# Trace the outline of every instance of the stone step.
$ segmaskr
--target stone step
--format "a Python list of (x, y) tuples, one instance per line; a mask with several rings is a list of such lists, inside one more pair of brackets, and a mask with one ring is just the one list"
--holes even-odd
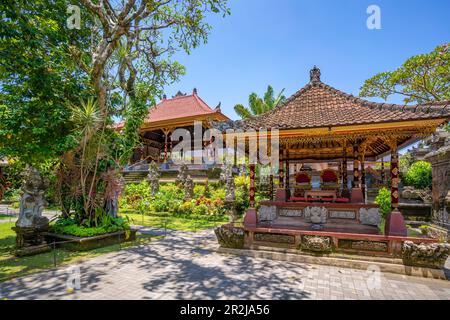
[(337, 267), (367, 270), (369, 275), (376, 271), (399, 274), (411, 276), (429, 278), (447, 280), (444, 270), (440, 269), (435, 269), (420, 267), (412, 267), (403, 265), (402, 260), (390, 258), (360, 256), (340, 254), (331, 254), (327, 256), (319, 256), (306, 254), (297, 250), (260, 246), (252, 246), (252, 249), (235, 249), (219, 247), (216, 251), (220, 253), (257, 258), (285, 261), (307, 264), (324, 265)]

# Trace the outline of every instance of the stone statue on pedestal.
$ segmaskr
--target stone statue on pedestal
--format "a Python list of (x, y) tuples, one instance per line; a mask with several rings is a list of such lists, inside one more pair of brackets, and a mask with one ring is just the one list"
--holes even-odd
[[(49, 226), (49, 222), (47, 218), (42, 216), (43, 209), (47, 204), (44, 198), (45, 191), (48, 186), (48, 181), (42, 177), (38, 170), (29, 165), (23, 174), (23, 181), (21, 189), (20, 211), (18, 220), (15, 227), (11, 228), (17, 233), (16, 242), (16, 255), (23, 255), (37, 253), (36, 250), (42, 253), (42, 248), (38, 247), (45, 242), (41, 232), (47, 231)], [(31, 250), (25, 250), (28, 246)]]
[(175, 182), (177, 186), (184, 186), (186, 180), (188, 176), (188, 167), (186, 164), (182, 164), (179, 169), (179, 173), (177, 177)]
[(194, 196), (194, 183), (192, 178), (188, 175), (185, 180), (184, 183), (185, 196), (184, 199), (186, 201), (191, 200)]
[(149, 173), (147, 177), (148, 182), (149, 181), (151, 193), (152, 196), (156, 196), (155, 195), (159, 190), (159, 176), (160, 178), (159, 168), (157, 164), (156, 164), (153, 160), (149, 166)]
[(220, 176), (220, 181), (225, 184), (225, 205), (227, 209), (227, 212), (230, 218), (230, 222), (234, 224), (237, 219), (237, 215), (235, 207), (235, 203), (236, 197), (235, 190), (236, 188), (233, 175), (233, 168), (231, 164), (228, 164), (223, 166), (222, 172)]

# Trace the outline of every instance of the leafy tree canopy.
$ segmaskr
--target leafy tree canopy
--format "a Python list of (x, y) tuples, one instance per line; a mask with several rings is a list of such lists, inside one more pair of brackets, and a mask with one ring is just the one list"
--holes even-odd
[(432, 52), (425, 54), (421, 54), (411, 57), (400, 67), (393, 71), (382, 72), (365, 81), (364, 85), (360, 88), (360, 96), (367, 97), (380, 97), (387, 101), (389, 96), (396, 94), (403, 96), (405, 103), (416, 103), (420, 104), (435, 101), (443, 101), (450, 100), (450, 44), (445, 44), (435, 48)]
[(0, 22), (0, 152), (10, 157), (18, 157), (24, 161), (37, 165), (45, 159), (56, 157), (74, 146), (75, 142), (71, 134), (69, 103), (75, 103), (89, 93), (88, 79), (76, 66), (67, 51), (68, 44), (83, 48), (89, 45), (88, 29), (72, 32), (66, 29), (66, 20), (67, 0), (39, 0), (35, 1), (19, 0), (5, 0), (0, 3), (0, 11), (2, 15)]

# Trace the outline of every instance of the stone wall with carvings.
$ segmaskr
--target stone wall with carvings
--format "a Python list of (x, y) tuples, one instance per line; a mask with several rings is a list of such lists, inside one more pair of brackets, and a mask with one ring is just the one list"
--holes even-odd
[(425, 156), (425, 160), (430, 162), (432, 166), (432, 202), (433, 200), (432, 209), (432, 222), (445, 226), (449, 229), (450, 201), (447, 201), (450, 190), (450, 133), (447, 132), (437, 131), (433, 138), (431, 146), (432, 152), (431, 152)]

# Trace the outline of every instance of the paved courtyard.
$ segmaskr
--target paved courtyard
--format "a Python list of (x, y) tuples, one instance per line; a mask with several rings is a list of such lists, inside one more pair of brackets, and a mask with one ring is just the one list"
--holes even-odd
[[(0, 284), (0, 296), (9, 299), (445, 299), (450, 300), (450, 281), (419, 278), (392, 274), (374, 274), (364, 270), (355, 270), (335, 267), (303, 264), (218, 254), (212, 250), (216, 243), (214, 233), (210, 230), (198, 234), (175, 232), (170, 233), (167, 238), (146, 245), (126, 249), (94, 258), (76, 265), (70, 269), (66, 266), (6, 282)], [(68, 290), (68, 285), (76, 284), (76, 274), (79, 269), (80, 289)]]

